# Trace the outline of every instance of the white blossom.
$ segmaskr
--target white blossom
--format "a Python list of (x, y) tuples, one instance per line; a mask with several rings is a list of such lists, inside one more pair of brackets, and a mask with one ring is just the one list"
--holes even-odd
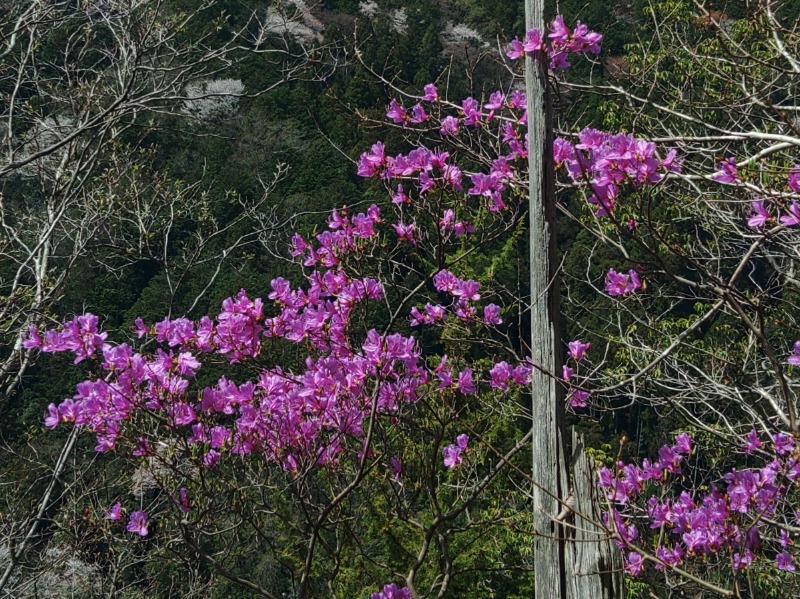
[(184, 113), (202, 120), (210, 120), (216, 118), (225, 118), (235, 115), (238, 108), (239, 98), (244, 92), (244, 86), (241, 80), (235, 79), (222, 79), (192, 83), (186, 86), (185, 91), (187, 98), (184, 102)]
[(373, 19), (377, 15), (379, 8), (378, 4), (373, 0), (368, 0), (364, 1), (362, 0), (359, 4), (359, 11), (367, 17)]

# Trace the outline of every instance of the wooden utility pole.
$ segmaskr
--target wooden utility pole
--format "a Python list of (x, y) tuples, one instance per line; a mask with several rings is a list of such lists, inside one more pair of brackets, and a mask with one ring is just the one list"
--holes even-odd
[[(565, 404), (564, 389), (559, 381), (562, 365), (559, 295), (560, 281), (557, 271), (556, 222), (552, 119), (547, 80), (548, 58), (543, 50), (525, 59), (529, 146), (530, 290), (531, 296), (531, 353), (534, 365), (532, 377), (532, 462), (534, 525), (534, 567), (536, 599), (618, 599), (624, 596), (619, 552), (612, 546), (604, 531), (594, 523), (599, 521), (600, 513), (592, 464), (587, 460), (578, 437), (573, 435), (571, 457), (566, 454)], [(544, 0), (525, 0), (527, 30), (536, 28), (546, 36), (544, 20)], [(571, 493), (575, 512), (567, 519), (556, 519)], [(570, 469), (575, 474), (570, 482)]]
[[(563, 439), (564, 405), (563, 392), (554, 375), (561, 370), (558, 317), (559, 313), (559, 291), (556, 271), (554, 168), (552, 154), (552, 127), (547, 88), (547, 58), (541, 51), (538, 56), (525, 56), (525, 72), (528, 116), (529, 163), (530, 288), (531, 298), (531, 352), (534, 368), (532, 376), (533, 478), (536, 485), (533, 490), (534, 524), (535, 528), (534, 553), (535, 595), (537, 599), (566, 599), (564, 528), (555, 519), (561, 508), (560, 500), (566, 500), (568, 480)], [(537, 28), (544, 33), (543, 0), (526, 0), (526, 30)]]

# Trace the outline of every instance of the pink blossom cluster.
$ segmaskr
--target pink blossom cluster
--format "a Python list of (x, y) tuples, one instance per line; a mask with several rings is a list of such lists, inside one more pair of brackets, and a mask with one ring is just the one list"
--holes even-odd
[[(749, 228), (760, 228), (776, 220), (771, 213), (767, 201), (763, 198), (756, 197), (750, 204), (751, 209), (747, 223)], [(710, 176), (712, 180), (722, 183), (734, 185), (741, 183), (741, 179), (735, 157), (729, 157), (720, 162), (720, 170)], [(797, 201), (793, 200), (786, 211), (778, 217), (778, 222), (788, 227), (795, 227), (800, 225), (800, 206)], [(788, 172), (788, 188), (791, 193), (800, 194), (800, 165), (796, 165)], [(779, 210), (784, 208), (777, 206)]]
[[(513, 164), (516, 160), (527, 158), (527, 136), (520, 131), (527, 126), (525, 93), (516, 89), (508, 95), (500, 91), (493, 92), (482, 110), (480, 102), (473, 98), (466, 98), (460, 103), (459, 116), (445, 115), (439, 122), (442, 136), (458, 136), (462, 125), (473, 128), (488, 124), (500, 111), (510, 111), (502, 121), (502, 142), (507, 145), (509, 153), (497, 158), (488, 172), (467, 173), (471, 183), (467, 195), (487, 198), (487, 208), (494, 212), (505, 211), (507, 206), (502, 194), (516, 183), (516, 168)], [(382, 142), (376, 142), (368, 152), (362, 153), (358, 166), (358, 174), (363, 177), (378, 177), (384, 180), (395, 180), (412, 182), (417, 193), (422, 196), (434, 190), (462, 191), (463, 171), (451, 161), (449, 153), (441, 150), (434, 151), (422, 146), (414, 149), (406, 155), (388, 156)], [(419, 124), (416, 120), (404, 116), (408, 111), (396, 100), (392, 100), (386, 115), (396, 123)], [(442, 229), (452, 227), (458, 236), (471, 231), (473, 226), (468, 223), (455, 221), (453, 212), (450, 208), (442, 217)], [(393, 204), (411, 204), (413, 200), (409, 193), (410, 188), (401, 183), (391, 192)], [(423, 96), (422, 101), (439, 101), (435, 86), (431, 83), (425, 87), (430, 93)], [(418, 103), (411, 111), (417, 111)]]
[(456, 237), (460, 237), (468, 233), (474, 233), (475, 229), (473, 225), (468, 222), (460, 221), (456, 221), (456, 216), (454, 211), (448, 208), (444, 212), (439, 222), (439, 228), (444, 233), (452, 232)]
[(328, 221), (328, 230), (317, 235), (316, 239), (319, 245), (315, 247), (309, 244), (301, 235), (296, 233), (292, 239), (292, 255), (302, 257), (304, 266), (312, 267), (319, 265), (328, 268), (336, 266), (340, 263), (341, 256), (357, 249), (360, 242), (377, 237), (376, 225), (382, 222), (379, 208), (373, 203), (365, 213), (359, 213), (350, 218), (345, 207), (333, 211)]
[[(363, 177), (378, 177), (384, 180), (402, 181), (391, 194), (393, 205), (411, 205), (414, 198), (409, 193), (412, 187), (421, 198), (434, 190), (461, 192), (464, 172), (450, 160), (449, 152), (419, 147), (406, 154), (387, 155), (382, 142), (376, 142), (368, 152), (363, 152), (359, 160), (358, 174)], [(471, 184), (466, 195), (488, 198), (487, 208), (495, 213), (507, 209), (502, 196), (508, 185), (514, 178), (515, 174), (508, 162), (509, 156), (495, 161), (490, 173), (469, 173)], [(454, 209), (448, 208), (443, 212), (439, 227), (444, 231), (454, 231), (457, 237), (475, 231), (470, 222), (456, 221)], [(393, 225), (400, 238), (413, 243), (416, 238), (414, 230), (415, 223), (400, 223)]]
[(444, 466), (451, 469), (456, 468), (462, 463), (463, 459), (462, 454), (467, 448), (469, 441), (469, 436), (466, 434), (462, 434), (457, 437), (455, 444), (451, 444), (443, 448), (443, 460)]
[(627, 134), (610, 134), (590, 128), (586, 128), (578, 134), (578, 143), (574, 144), (563, 138), (557, 138), (554, 142), (554, 157), (557, 167), (563, 165), (574, 182), (587, 181), (593, 193), (587, 200), (596, 207), (595, 215), (604, 216), (614, 212), (621, 185), (626, 184), (636, 187), (652, 185), (660, 181), (666, 172), (677, 172), (681, 168), (675, 150), (669, 150), (665, 158), (658, 158), (656, 144)]
[[(462, 172), (458, 167), (449, 162), (450, 155), (447, 151), (431, 150), (423, 146), (411, 150), (407, 155), (401, 154), (394, 156), (387, 155), (384, 146), (381, 142), (376, 142), (369, 151), (361, 154), (358, 165), (358, 174), (363, 177), (379, 177), (385, 180), (404, 180), (415, 179), (419, 193), (424, 194), (435, 189), (444, 189), (461, 190)], [(393, 200), (395, 204), (411, 203), (410, 199), (401, 186)]]
[[(393, 414), (404, 404), (414, 403), (429, 380), (439, 389), (452, 388), (463, 394), (476, 394), (478, 384), (469, 367), (454, 375), (445, 356), (432, 372), (425, 367), (415, 338), (369, 330), (358, 344), (349, 325), (354, 308), (361, 303), (383, 298), (382, 284), (372, 278), (352, 279), (340, 269), (312, 270), (305, 288), (293, 288), (286, 279), (274, 278), (268, 298), (277, 314), (267, 317), (262, 299), (250, 299), (244, 291), (222, 303), (222, 310), (215, 319), (165, 319), (149, 327), (138, 318), (134, 329), (139, 337), (149, 336), (161, 345), (148, 354), (136, 352), (128, 343), (112, 344), (97, 329), (98, 318), (90, 313), (67, 322), (60, 330), (48, 331), (42, 338), (34, 328), (25, 345), (91, 357), (100, 345), (102, 376), (79, 383), (75, 396), (49, 406), (45, 424), (52, 429), (62, 422), (87, 427), (97, 435), (97, 451), (114, 450), (122, 434), (121, 426), (143, 412), (159, 417), (170, 431), (183, 431), (188, 443), (200, 446), (204, 466), (215, 469), (225, 453), (244, 455), (256, 452), (294, 472), (302, 460), (332, 466), (351, 440), (363, 438), (364, 422), (374, 408), (378, 414)], [(262, 368), (255, 379), (239, 383), (222, 376), (216, 384), (192, 391), (189, 386), (203, 362), (218, 355), (231, 363), (258, 358), (267, 339), (279, 339), (302, 346), (309, 352), (303, 368), (293, 373), (278, 366)], [(339, 239), (331, 245), (325, 232), (317, 236), (318, 246), (292, 240), (301, 259), (324, 255), (324, 249), (336, 248), (337, 257), (356, 248), (355, 240), (375, 235), (375, 211), (349, 219), (340, 210), (332, 216), (329, 226)], [(477, 312), (472, 302), (481, 299), (476, 281), (460, 279), (448, 271), (440, 271), (433, 279), (438, 290), (454, 297), (454, 312), (472, 323)], [(490, 370), (489, 386), (508, 390), (510, 381), (522, 385), (530, 381), (529, 365), (513, 367), (502, 361)], [(133, 456), (153, 455), (149, 439), (140, 436), (133, 444)], [(491, 304), (483, 310), (489, 322), (500, 323), (499, 308)]]
[[(422, 307), (414, 306), (410, 312), (410, 323), (412, 327), (441, 323), (445, 322), (447, 316), (450, 312), (463, 322), (471, 324), (476, 322), (478, 313), (474, 303), (480, 299), (480, 284), (471, 279), (464, 280), (458, 277), (448, 270), (444, 269), (437, 272), (433, 277), (433, 282), (437, 291), (448, 294), (454, 299), (450, 306), (427, 303)], [(483, 322), (487, 325), (498, 325), (502, 323), (500, 316), (501, 308), (494, 304), (487, 304), (483, 310)]]
[(29, 330), (29, 338), (22, 343), (26, 349), (38, 348), (41, 352), (53, 353), (69, 351), (75, 354), (74, 364), (78, 364), (85, 359), (94, 355), (95, 351), (104, 349), (107, 333), (98, 331), (99, 318), (95, 315), (89, 313), (76, 317), (65, 324), (60, 331), (52, 330), (46, 332), (43, 339), (34, 327)]
[(506, 55), (513, 60), (544, 50), (550, 58), (550, 69), (562, 69), (570, 66), (568, 60), (569, 54), (579, 54), (586, 53), (599, 54), (602, 35), (590, 30), (578, 20), (573, 31), (565, 25), (563, 16), (557, 15), (550, 25), (547, 37), (549, 41), (544, 39), (543, 33), (538, 29), (530, 29), (522, 41), (515, 37), (506, 49)]
[[(226, 300), (217, 319), (188, 324), (186, 319), (165, 320), (147, 331), (158, 339), (177, 344), (179, 352), (157, 348), (151, 356), (134, 353), (128, 344), (104, 346), (106, 377), (80, 382), (76, 396), (49, 406), (46, 424), (54, 428), (60, 421), (86, 425), (98, 435), (98, 451), (114, 449), (120, 425), (141, 409), (161, 414), (172, 427), (190, 428), (189, 442), (206, 446), (205, 465), (214, 467), (223, 451), (244, 455), (257, 451), (293, 470), (299, 457), (310, 455), (320, 463), (334, 461), (349, 437), (361, 437), (364, 418), (369, 414), (373, 397), (380, 413), (396, 411), (400, 404), (416, 401), (419, 387), (428, 380), (415, 339), (398, 334), (382, 335), (372, 328), (359, 346), (352, 343), (348, 334), (350, 314), (357, 303), (382, 298), (381, 284), (372, 279), (350, 279), (340, 271), (312, 272), (307, 289), (292, 289), (285, 279), (273, 279), (271, 298), (280, 311), (275, 317), (264, 317), (261, 300), (250, 300), (243, 291), (234, 299)], [(262, 341), (267, 338), (281, 338), (313, 349), (300, 372), (285, 372), (280, 366), (262, 369), (256, 380), (237, 384), (223, 376), (216, 384), (202, 389), (196, 401), (188, 391), (189, 381), (201, 365), (191, 351), (226, 356), (232, 362), (257, 355)], [(147, 453), (147, 444), (140, 441), (135, 451)]]
[(528, 362), (512, 366), (505, 361), (499, 361), (489, 370), (490, 380), (490, 387), (493, 389), (498, 389), (504, 392), (509, 390), (511, 384), (523, 387), (528, 386), (531, 382), (532, 365)]
[(371, 593), (371, 599), (411, 599), (411, 593), (409, 589), (405, 587), (399, 589), (396, 584), (392, 583), (384, 586), (383, 590), (380, 592)]
[[(575, 371), (573, 367), (566, 363), (562, 368), (562, 378), (569, 386), (567, 401), (570, 407), (575, 408), (583, 408), (587, 407), (590, 394), (588, 391), (573, 386), (572, 381)], [(568, 343), (568, 358), (574, 361), (576, 367), (586, 356), (588, 351), (591, 346), (591, 342), (585, 343), (579, 340), (573, 340)]]
[(441, 357), (439, 364), (433, 369), (433, 373), (438, 384), (437, 389), (454, 389), (464, 395), (471, 395), (476, 393), (477, 389), (477, 384), (474, 378), (472, 369), (468, 367), (461, 370), (456, 378), (451, 368), (448, 363), (448, 358), (446, 354)]
[[(755, 199), (751, 204), (751, 212), (748, 219), (748, 226), (751, 228), (760, 228), (773, 221), (774, 219), (764, 199)], [(784, 214), (780, 215), (778, 221), (782, 224), (788, 227), (795, 227), (800, 225), (800, 205), (797, 200), (793, 200)], [(800, 194), (800, 166), (796, 165), (789, 173), (788, 180), (788, 184), (790, 191), (796, 194)], [(723, 180), (714, 175), (715, 180), (725, 182), (735, 183), (738, 179), (734, 176), (732, 180)]]
[[(126, 528), (127, 532), (135, 533), (142, 537), (146, 537), (149, 533), (148, 524), (148, 514), (144, 511), (138, 510), (131, 513)], [(105, 512), (104, 519), (111, 521), (118, 521), (122, 520), (122, 506), (121, 502), (117, 502)]]
[(627, 273), (618, 273), (615, 269), (611, 269), (606, 273), (605, 284), (605, 292), (614, 297), (628, 295), (633, 293), (643, 287), (642, 283), (636, 270), (631, 269)]
[[(792, 542), (786, 528), (778, 520), (778, 506), (789, 500), (788, 492), (800, 479), (800, 462), (795, 456), (795, 441), (791, 436), (779, 433), (772, 436), (773, 458), (760, 468), (733, 469), (726, 473), (718, 484), (712, 484), (710, 490), (702, 493), (679, 489), (676, 496), (670, 496), (670, 483), (678, 483), (684, 461), (693, 451), (693, 441), (687, 433), (676, 436), (675, 444), (663, 446), (655, 463), (645, 459), (641, 466), (619, 462), (614, 472), (604, 467), (599, 474), (599, 484), (611, 505), (604, 519), (606, 526), (616, 533), (617, 544), (623, 549), (641, 538), (638, 544), (643, 547), (654, 540), (654, 552), (649, 558), (657, 569), (676, 567), (691, 559), (704, 560), (713, 555), (726, 554), (734, 570), (745, 569), (755, 561), (757, 553), (774, 555), (775, 566), (782, 570), (794, 570), (794, 557), (788, 550)], [(625, 558), (625, 568), (632, 576), (640, 575), (645, 561), (640, 550), (631, 550)], [(744, 451), (751, 453), (764, 444), (752, 430), (743, 440)], [(657, 533), (655, 537), (645, 535), (636, 524), (640, 510), (644, 512), (649, 529)], [(651, 492), (654, 486), (663, 489), (660, 495), (650, 495), (643, 503), (641, 496), (646, 489)], [(775, 551), (764, 550), (771, 545)]]

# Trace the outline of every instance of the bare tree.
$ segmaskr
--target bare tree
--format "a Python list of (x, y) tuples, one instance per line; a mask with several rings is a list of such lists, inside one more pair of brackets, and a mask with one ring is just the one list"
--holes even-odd
[[(21, 334), (32, 325), (42, 322), (57, 302), (76, 262), (98, 243), (118, 245), (130, 223), (141, 230), (154, 215), (133, 214), (106, 196), (104, 205), (99, 196), (115, 176), (122, 183), (127, 172), (112, 173), (108, 169), (131, 166), (119, 157), (131, 153), (141, 132), (147, 132), (157, 114), (180, 114), (189, 107), (198, 119), (222, 107), (229, 116), (239, 97), (258, 95), (291, 79), (320, 77), (334, 66), (335, 60), (320, 60), (320, 52), (310, 68), (307, 47), (271, 31), (265, 16), (255, 12), (247, 22), (234, 28), (225, 23), (225, 14), (220, 12), (218, 25), (231, 29), (226, 42), (217, 42), (208, 27), (200, 39), (186, 40), (187, 31), (197, 26), (215, 6), (214, 0), (204, 0), (188, 12), (181, 12), (162, 0), (111, 0), (83, 2), (38, 0), (10, 4), (0, 29), (0, 114), (2, 137), (0, 167), (0, 337), (5, 349), (0, 356), (0, 379), (6, 397), (15, 387), (32, 359), (21, 347)], [(228, 69), (245, 55), (257, 53), (277, 75), (265, 89), (244, 90), (241, 85), (219, 85)], [(181, 194), (185, 195), (201, 193), (201, 182), (195, 182)], [(219, 260), (233, 252), (231, 246), (214, 254)], [(133, 254), (148, 248), (134, 243)], [(254, 204), (242, 212), (253, 214)], [(120, 248), (121, 256), (132, 254)]]

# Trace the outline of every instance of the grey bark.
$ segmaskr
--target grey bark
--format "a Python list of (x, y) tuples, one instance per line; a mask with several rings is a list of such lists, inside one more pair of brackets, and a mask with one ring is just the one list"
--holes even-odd
[[(559, 304), (558, 282), (555, 277), (556, 251), (554, 228), (555, 216), (554, 179), (552, 151), (552, 132), (547, 87), (547, 64), (544, 56), (527, 56), (525, 65), (528, 114), (529, 158), (529, 194), (531, 326), (531, 354), (534, 366), (532, 377), (532, 393), (533, 457), (532, 476), (535, 483), (533, 491), (534, 526), (536, 531), (534, 549), (535, 594), (537, 598), (566, 599), (564, 525), (555, 519), (561, 508), (561, 500), (566, 499), (568, 482), (563, 437), (564, 409), (563, 390), (554, 376), (561, 368), (558, 326)], [(526, 0), (526, 29), (537, 28), (544, 31), (543, 0)]]
[(572, 520), (575, 529), (567, 532), (571, 539), (567, 546), (567, 566), (568, 596), (574, 599), (616, 599), (624, 597), (624, 585), (621, 553), (611, 542), (606, 531), (596, 523), (601, 522), (601, 499), (598, 493), (596, 471), (592, 462), (585, 453), (582, 439), (572, 430), (572, 490), (574, 501)]
[[(541, 51), (538, 56), (526, 56), (525, 67), (529, 144), (529, 195), (531, 326), (531, 354), (534, 365), (532, 377), (532, 475), (534, 483), (533, 495), (535, 595), (537, 599), (617, 599), (624, 596), (620, 555), (599, 523), (600, 512), (593, 469), (576, 435), (573, 440), (573, 478), (571, 492), (565, 433), (564, 389), (559, 381), (563, 353), (559, 323), (559, 284), (555, 224), (555, 198), (552, 121), (547, 82), (547, 58)], [(526, 0), (526, 30), (536, 28), (544, 32), (543, 0)]]

